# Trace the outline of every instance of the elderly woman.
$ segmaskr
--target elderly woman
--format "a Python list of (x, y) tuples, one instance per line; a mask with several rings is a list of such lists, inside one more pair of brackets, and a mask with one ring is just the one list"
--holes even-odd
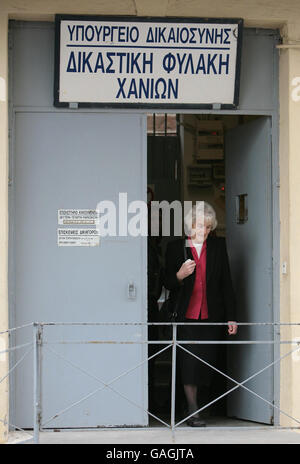
[[(177, 312), (177, 322), (195, 323), (204, 322), (227, 322), (229, 335), (237, 334), (236, 315), (236, 305), (229, 265), (225, 239), (211, 234), (217, 225), (215, 210), (206, 202), (198, 201), (185, 217), (185, 229), (186, 237), (169, 242), (166, 251), (165, 287), (170, 290), (170, 298)], [(177, 352), (180, 372), (188, 408), (188, 415), (194, 414), (186, 421), (189, 426), (206, 426), (205, 421), (195, 412), (199, 409), (197, 399), (197, 395), (199, 387), (209, 387), (212, 379), (213, 370), (190, 354), (179, 348)], [(225, 326), (194, 325), (179, 325), (178, 334), (178, 340), (202, 340), (206, 341), (220, 340)], [(218, 344), (195, 344), (191, 345), (183, 344), (182, 346), (210, 364), (215, 366)], [(184, 260), (184, 245), (186, 249), (186, 260)]]

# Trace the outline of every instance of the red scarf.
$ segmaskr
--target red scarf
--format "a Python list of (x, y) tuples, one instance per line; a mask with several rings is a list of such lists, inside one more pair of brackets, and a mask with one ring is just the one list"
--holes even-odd
[(206, 293), (206, 246), (207, 244), (206, 239), (203, 243), (199, 258), (197, 251), (193, 245), (190, 237), (188, 237), (189, 243), (194, 259), (196, 263), (196, 272), (194, 285), (185, 317), (189, 319), (208, 319), (208, 311)]

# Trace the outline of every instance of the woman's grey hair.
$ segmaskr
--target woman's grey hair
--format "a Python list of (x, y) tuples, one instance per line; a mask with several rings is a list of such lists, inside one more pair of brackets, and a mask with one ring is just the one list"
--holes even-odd
[(216, 229), (218, 222), (216, 218), (216, 214), (214, 208), (208, 203), (204, 201), (197, 201), (196, 203), (184, 217), (185, 234), (191, 236), (192, 226), (196, 221), (196, 218), (201, 218), (204, 214), (204, 221), (210, 223), (212, 230)]

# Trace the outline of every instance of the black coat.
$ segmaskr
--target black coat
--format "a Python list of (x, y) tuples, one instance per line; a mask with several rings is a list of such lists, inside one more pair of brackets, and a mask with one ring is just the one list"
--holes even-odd
[[(236, 301), (230, 271), (225, 238), (208, 235), (207, 240), (206, 282), (207, 301), (209, 320), (213, 322), (221, 322), (236, 321)], [(184, 261), (184, 251), (183, 247), (187, 237), (168, 242), (166, 253), (164, 280), (164, 285), (170, 292), (171, 302), (175, 305), (180, 294), (180, 300), (177, 306), (178, 322), (183, 322), (192, 292), (195, 279), (195, 271), (180, 283), (176, 276), (177, 271), (179, 270)], [(194, 259), (190, 247), (186, 247), (187, 258)]]

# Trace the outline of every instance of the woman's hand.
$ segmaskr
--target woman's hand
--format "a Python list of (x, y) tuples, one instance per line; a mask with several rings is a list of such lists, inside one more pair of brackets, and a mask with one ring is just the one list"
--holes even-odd
[(228, 321), (228, 334), (231, 335), (236, 335), (238, 327), (235, 321)]
[(196, 265), (195, 261), (189, 259), (183, 263), (179, 270), (176, 274), (178, 280), (181, 281), (188, 276), (193, 273)]

